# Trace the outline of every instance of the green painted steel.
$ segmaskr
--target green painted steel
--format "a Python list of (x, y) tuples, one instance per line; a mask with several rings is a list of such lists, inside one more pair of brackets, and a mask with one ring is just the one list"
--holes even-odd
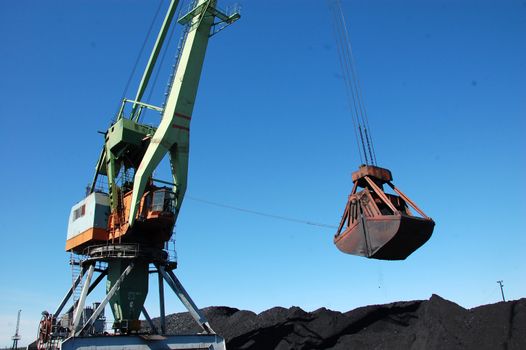
[[(91, 189), (94, 192), (98, 174), (107, 176), (111, 210), (113, 214), (117, 210), (120, 195), (133, 188), (129, 217), (130, 228), (135, 223), (138, 206), (153, 172), (165, 155), (169, 153), (172, 175), (172, 189), (175, 200), (175, 210), (176, 220), (186, 190), (188, 166), (190, 124), (209, 37), (239, 18), (239, 14), (227, 15), (215, 8), (216, 0), (198, 0), (192, 10), (178, 21), (188, 26), (185, 43), (182, 49), (174, 79), (170, 89), (164, 109), (144, 103), (140, 101), (147, 86), (161, 48), (166, 37), (166, 33), (171, 24), (178, 0), (172, 0), (140, 84), (135, 100), (124, 99), (115, 122), (105, 133), (105, 145), (100, 155)], [(117, 329), (125, 320), (137, 324), (148, 290), (148, 263), (136, 261), (134, 267), (116, 294), (111, 297), (110, 303)], [(126, 260), (110, 260), (108, 268), (107, 292), (112, 288), (128, 265)], [(162, 113), (162, 119), (158, 128), (138, 123), (143, 108), (151, 109)], [(117, 184), (117, 179), (124, 170), (134, 170), (133, 183)], [(126, 116), (128, 109), (130, 103), (132, 112)], [(219, 22), (213, 23), (217, 17)], [(216, 25), (221, 25), (218, 31)]]
[[(164, 20), (152, 51), (146, 68), (143, 74), (136, 96), (135, 101), (140, 101), (147, 86), (152, 73), (159, 54), (173, 19), (179, 0), (172, 0)], [(137, 105), (134, 103), (132, 111), (132, 116), (134, 116)], [(138, 117), (134, 120), (138, 121)]]
[[(119, 289), (110, 299), (109, 303), (116, 323), (120, 323), (123, 321), (133, 322), (138, 320), (148, 292), (148, 271), (149, 265), (146, 261), (135, 260), (133, 268), (127, 277), (123, 280)], [(120, 259), (118, 260), (113, 260), (108, 263), (108, 273), (106, 287), (106, 292), (109, 292), (113, 286), (120, 277), (129, 264), (128, 260)]]
[[(216, 0), (199, 0), (189, 12), (179, 19), (179, 23), (188, 25), (189, 29), (172, 85), (164, 109), (146, 104), (140, 101), (148, 83), (160, 50), (166, 37), (166, 33), (171, 24), (178, 1), (172, 0), (138, 89), (136, 100), (124, 99), (116, 122), (105, 132), (105, 144), (98, 161), (90, 192), (94, 192), (98, 174), (107, 176), (111, 210), (117, 209), (118, 199), (121, 194), (117, 185), (117, 177), (122, 169), (134, 169), (133, 193), (129, 219), (130, 226), (134, 224), (139, 203), (149, 179), (154, 170), (167, 153), (169, 154), (172, 173), (173, 186), (176, 202), (176, 216), (181, 206), (186, 189), (188, 167), (189, 135), (190, 119), (192, 114), (206, 50), (212, 27), (222, 22), (225, 27), (239, 18), (239, 14), (235, 13), (228, 16), (215, 8)], [(163, 118), (158, 128), (137, 123), (144, 107), (162, 112)], [(125, 117), (125, 105), (130, 102), (132, 106), (130, 115)], [(216, 17), (221, 21), (214, 23)]]
[(105, 152), (106, 173), (108, 178), (108, 183), (110, 199), (110, 206), (113, 211), (116, 207), (118, 202), (117, 200), (119, 192), (117, 187), (116, 178), (122, 168), (137, 168), (146, 150), (147, 144), (143, 141), (154, 135), (156, 128), (146, 125), (140, 124), (132, 120), (125, 118), (119, 118), (117, 122), (109, 128), (106, 133)]
[(187, 185), (190, 123), (205, 55), (212, 25), (214, 24), (215, 0), (199, 0), (194, 8), (182, 18), (190, 27), (181, 55), (173, 83), (169, 94), (161, 123), (152, 138), (135, 176), (129, 219), (130, 227), (134, 224), (139, 204), (149, 178), (155, 169), (167, 153), (169, 153), (176, 201), (175, 206), (177, 215), (182, 204)]

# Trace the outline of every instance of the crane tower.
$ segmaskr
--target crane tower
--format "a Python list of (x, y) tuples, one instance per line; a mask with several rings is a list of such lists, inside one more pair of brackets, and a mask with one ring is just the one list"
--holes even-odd
[[(129, 349), (141, 349), (149, 347), (173, 349), (203, 348), (225, 350), (224, 340), (216, 334), (173, 272), (177, 265), (164, 248), (171, 237), (184, 197), (187, 185), (190, 124), (209, 37), (241, 18), (236, 8), (228, 13), (217, 8), (216, 0), (195, 0), (177, 21), (185, 27), (182, 42), (165, 104), (161, 107), (145, 103), (142, 99), (168, 32), (173, 23), (179, 0), (171, 0), (170, 4), (147, 64), (134, 99), (123, 99), (116, 119), (104, 134), (104, 143), (87, 197), (73, 206), (69, 219), (66, 250), (82, 256), (80, 273), (54, 313), (44, 313), (40, 324), (37, 345), (38, 349), (76, 349), (89, 346), (125, 347)], [(166, 335), (164, 296), (165, 283), (173, 290), (202, 330), (201, 334), (182, 336)], [(148, 282), (151, 273), (157, 274), (160, 309), (160, 330), (153, 324), (144, 304), (149, 289)], [(116, 337), (101, 336), (105, 328), (96, 327), (106, 305), (110, 305), (114, 320), (113, 327)], [(87, 297), (105, 277), (106, 279), (106, 298), (90, 307), (85, 306)], [(172, 177), (166, 180), (155, 179), (152, 174), (167, 153), (169, 157)], [(145, 110), (152, 110), (160, 114), (161, 120), (157, 128), (140, 122)], [(145, 317), (157, 338), (138, 335), (141, 330), (140, 314)], [(62, 318), (62, 310), (78, 288), (81, 294)], [(105, 177), (106, 188), (97, 188), (97, 181)]]
[(21, 336), (19, 334), (20, 317), (21, 313), (22, 310), (18, 310), (18, 311), (15, 334), (12, 337), (13, 342), (12, 349), (17, 349), (18, 347), (18, 342), (21, 338)]

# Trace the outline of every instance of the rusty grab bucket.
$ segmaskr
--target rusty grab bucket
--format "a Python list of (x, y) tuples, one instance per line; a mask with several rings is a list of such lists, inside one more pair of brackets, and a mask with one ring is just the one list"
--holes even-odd
[[(334, 242), (338, 249), (345, 253), (355, 255), (384, 260), (403, 260), (428, 241), (432, 234), (435, 224), (433, 220), (427, 216), (404, 194), (392, 184), (392, 176), (389, 170), (373, 166), (362, 166), (357, 172), (353, 173), (353, 189), (350, 195), (337, 232), (334, 238)], [(388, 184), (398, 195), (388, 194), (383, 191), (383, 184)], [(421, 217), (413, 215), (409, 208), (409, 205), (422, 216)], [(360, 191), (356, 191), (359, 187), (364, 188)]]

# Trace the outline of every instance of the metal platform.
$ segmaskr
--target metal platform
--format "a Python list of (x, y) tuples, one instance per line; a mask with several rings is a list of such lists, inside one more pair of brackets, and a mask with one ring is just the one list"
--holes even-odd
[(90, 350), (94, 349), (101, 350), (118, 350), (122, 349), (131, 350), (145, 350), (149, 349), (154, 350), (182, 349), (191, 350), (203, 349), (214, 350), (226, 350), (225, 342), (223, 338), (217, 335), (197, 334), (199, 335), (137, 335), (117, 336), (83, 337), (69, 338), (63, 341), (61, 348), (63, 350)]
[[(39, 328), (39, 339), (34, 344), (38, 350), (81, 349), (199, 349), (225, 350), (226, 346), (223, 338), (215, 334), (204, 314), (198, 308), (173, 272), (177, 265), (176, 261), (171, 261), (167, 252), (155, 247), (136, 244), (108, 244), (87, 248), (85, 258), (80, 262), (81, 272), (53, 314), (45, 312)], [(149, 274), (158, 274), (160, 327), (155, 326), (142, 302), (138, 304), (139, 309), (135, 319), (116, 321), (113, 327), (117, 332), (112, 336), (91, 331), (94, 324), (105, 308), (121, 290), (125, 291), (135, 284), (137, 276), (133, 276), (135, 270), (147, 280)], [(165, 298), (164, 286), (165, 282), (186, 308), (193, 319), (201, 329), (201, 333), (190, 335), (171, 335), (166, 333)], [(105, 298), (93, 308), (85, 321), (82, 316), (87, 297), (107, 275), (108, 277), (107, 292)], [(63, 315), (62, 311), (72, 296), (74, 290), (80, 283), (82, 287), (79, 299)], [(138, 317), (141, 313), (149, 324), (152, 334), (139, 334), (141, 326)], [(68, 325), (61, 327), (61, 321), (64, 315), (68, 315)], [(133, 302), (139, 302), (135, 292)], [(100, 274), (95, 278), (94, 273)], [(112, 304), (113, 308), (118, 304)]]

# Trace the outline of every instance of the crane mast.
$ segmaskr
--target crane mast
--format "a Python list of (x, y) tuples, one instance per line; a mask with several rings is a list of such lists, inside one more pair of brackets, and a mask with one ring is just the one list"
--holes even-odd
[[(149, 273), (158, 273), (161, 314), (161, 328), (158, 334), (165, 334), (163, 286), (165, 282), (176, 294), (202, 329), (211, 338), (199, 341), (209, 344), (219, 344), (212, 329), (173, 272), (177, 265), (177, 261), (171, 260), (164, 248), (170, 238), (182, 204), (187, 185), (190, 125), (209, 37), (241, 18), (236, 9), (228, 15), (217, 8), (217, 0), (196, 0), (191, 2), (189, 11), (178, 19), (178, 23), (185, 26), (182, 45), (164, 107), (158, 107), (142, 101), (158, 57), (174, 19), (179, 0), (171, 0), (169, 7), (143, 74), (134, 100), (124, 98), (115, 120), (105, 133), (104, 144), (97, 163), (95, 173), (88, 196), (72, 207), (69, 221), (66, 250), (83, 256), (81, 272), (63, 301), (53, 314), (47, 313), (41, 323), (39, 340), (43, 345), (52, 341), (57, 318), (74, 291), (81, 289), (79, 298), (70, 309), (67, 328), (75, 338), (95, 332), (95, 322), (100, 318), (106, 305), (110, 305), (114, 318), (113, 328), (120, 333), (138, 332), (141, 328), (139, 317), (141, 313), (149, 320), (144, 304), (148, 291)], [(88, 295), (106, 275), (106, 297), (85, 316), (85, 303)], [(151, 175), (168, 153), (172, 177), (169, 181), (154, 179)], [(146, 109), (160, 113), (161, 119), (157, 127), (141, 123), (141, 116)], [(107, 177), (107, 188), (96, 187), (101, 177)], [(93, 277), (97, 271), (101, 274), (97, 278)]]
[(18, 347), (18, 342), (21, 338), (21, 336), (19, 334), (20, 316), (22, 310), (18, 310), (16, 326), (16, 328), (14, 336), (12, 336), (13, 343), (12, 347), (13, 349), (17, 349)]

